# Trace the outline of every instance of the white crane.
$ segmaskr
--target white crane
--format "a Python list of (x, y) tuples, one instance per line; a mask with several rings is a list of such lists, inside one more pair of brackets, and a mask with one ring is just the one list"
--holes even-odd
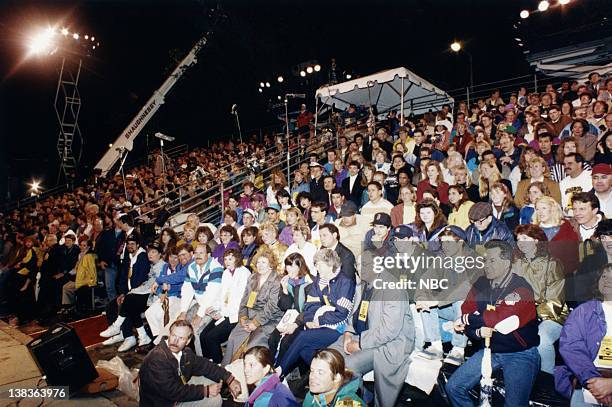
[(96, 165), (95, 168), (101, 170), (103, 175), (109, 172), (117, 161), (121, 159), (125, 150), (131, 151), (133, 148), (133, 142), (145, 126), (165, 101), (165, 97), (172, 88), (181, 77), (186, 70), (197, 63), (197, 55), (207, 42), (212, 31), (208, 31), (202, 38), (198, 40), (190, 51), (165, 81), (160, 88), (155, 91), (151, 97), (138, 113), (118, 137), (105, 154)]

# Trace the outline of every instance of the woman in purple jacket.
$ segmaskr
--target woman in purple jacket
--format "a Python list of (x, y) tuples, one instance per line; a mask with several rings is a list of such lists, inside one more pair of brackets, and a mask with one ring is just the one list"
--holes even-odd
[(289, 389), (280, 379), (278, 375), (274, 373), (273, 366), (273, 358), (268, 348), (261, 346), (256, 346), (249, 349), (244, 356), (244, 370), (246, 381), (249, 386), (256, 386), (245, 403), (245, 407), (299, 407), (298, 403)]
[(215, 259), (221, 263), (223, 263), (224, 254), (227, 250), (232, 249), (236, 249), (240, 250), (239, 243), (240, 241), (236, 230), (233, 226), (225, 225), (220, 228), (219, 233), (220, 245), (219, 243), (213, 251), (212, 255)]
[[(601, 270), (597, 288), (601, 299), (592, 300), (582, 304), (572, 311), (565, 323), (560, 337), (559, 350), (565, 364), (555, 368), (555, 387), (558, 392), (567, 398), (571, 398), (571, 407), (607, 405), (612, 405), (612, 378), (604, 378), (603, 372), (595, 365), (604, 337), (612, 339), (612, 263), (608, 263)], [(590, 394), (594, 397), (597, 403), (588, 403)]]

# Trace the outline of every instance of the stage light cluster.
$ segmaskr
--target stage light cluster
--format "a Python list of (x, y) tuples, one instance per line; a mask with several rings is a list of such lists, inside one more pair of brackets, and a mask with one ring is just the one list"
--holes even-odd
[[(92, 35), (86, 34), (82, 36), (77, 32), (71, 32), (68, 27), (57, 28), (51, 27), (36, 29), (28, 38), (27, 42), (28, 52), (28, 56), (41, 56), (54, 54), (59, 48), (77, 44), (82, 47), (94, 49), (99, 48), (100, 42), (96, 41), (96, 37)], [(75, 41), (71, 44), (65, 41)]]

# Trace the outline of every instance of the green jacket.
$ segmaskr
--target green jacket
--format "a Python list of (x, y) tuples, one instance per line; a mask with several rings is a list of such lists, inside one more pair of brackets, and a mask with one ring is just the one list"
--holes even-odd
[(328, 400), (331, 395), (330, 393), (314, 395), (309, 392), (306, 397), (303, 403), (302, 407), (365, 407), (366, 403), (356, 394), (359, 388), (360, 380), (359, 378), (354, 378), (340, 388), (329, 404)]

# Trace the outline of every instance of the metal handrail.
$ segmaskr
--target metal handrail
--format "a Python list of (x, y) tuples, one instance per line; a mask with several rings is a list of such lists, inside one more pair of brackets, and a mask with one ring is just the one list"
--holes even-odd
[[(211, 223), (215, 224), (224, 210), (224, 192), (229, 189), (236, 192), (229, 196), (236, 197), (240, 196), (240, 191), (234, 188), (242, 184), (241, 180), (227, 186), (224, 186), (226, 182), (232, 182), (230, 180), (218, 182), (218, 192), (205, 198), (207, 199), (217, 199), (220, 205), (212, 206), (208, 206), (195, 214), (205, 223)], [(261, 173), (269, 173), (263, 179), (264, 183), (267, 183), (273, 170), (278, 169), (284, 172), (287, 170), (287, 162), (291, 170), (292, 167), (297, 168), (304, 162), (308, 162), (308, 156), (301, 160), (295, 160), (298, 158), (299, 146), (295, 146), (289, 150), (288, 163), (286, 159), (281, 159), (273, 165), (265, 168)], [(197, 203), (185, 208), (173, 215), (174, 216), (181, 213), (189, 213), (201, 205), (206, 204), (201, 198), (213, 188), (211, 188), (189, 198), (189, 201), (200, 199)], [(327, 142), (335, 146), (337, 142), (337, 133), (336, 136)], [(327, 144), (323, 144), (317, 147), (322, 147), (325, 152), (330, 146)], [(187, 222), (182, 222), (172, 227), (180, 227)], [(176, 209), (177, 205), (171, 208), (167, 210)], [(234, 179), (241, 179), (237, 175)]]

